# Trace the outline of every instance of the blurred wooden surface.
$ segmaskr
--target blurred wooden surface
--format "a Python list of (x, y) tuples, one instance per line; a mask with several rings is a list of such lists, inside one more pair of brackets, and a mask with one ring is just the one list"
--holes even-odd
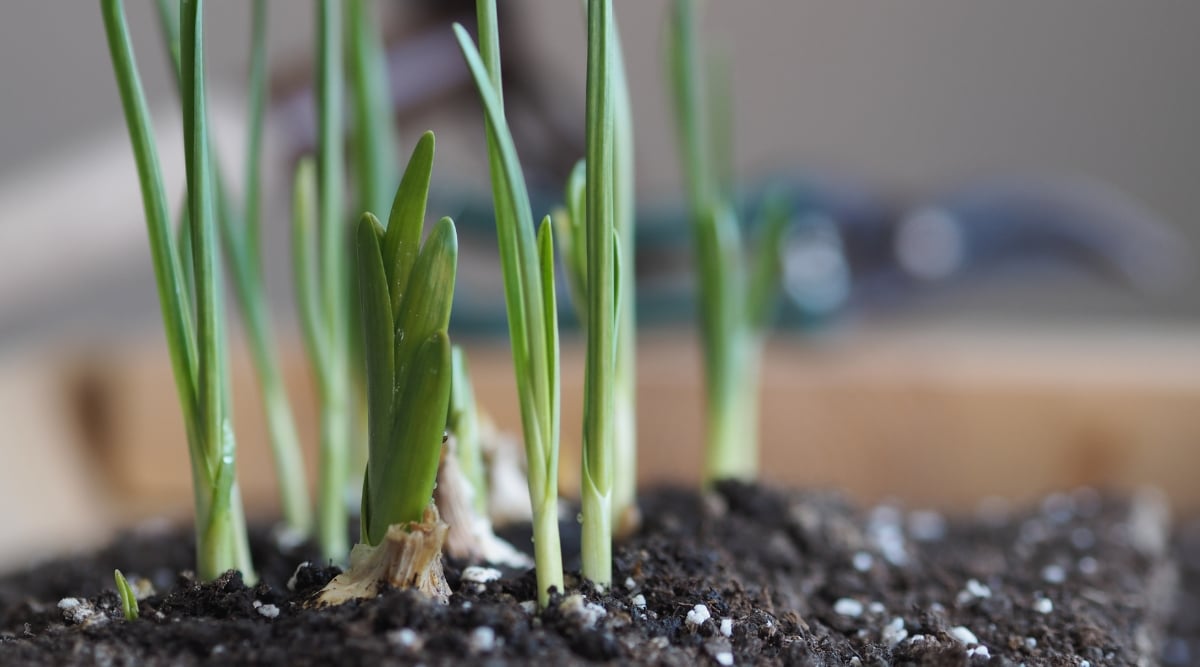
[[(1050, 490), (1081, 485), (1121, 488), (1150, 484), (1162, 487), (1181, 512), (1200, 510), (1200, 487), (1193, 479), (1200, 466), (1200, 331), (1193, 329), (1075, 329), (1059, 331), (898, 330), (811, 341), (778, 338), (769, 346), (762, 391), (763, 468), (766, 479), (788, 485), (838, 488), (863, 502), (892, 496), (912, 505), (967, 510), (989, 495), (1026, 501)], [(25, 460), (31, 450), (68, 460), (67, 466), (27, 465), (18, 480), (0, 485), (7, 507), (22, 506), (41, 496), (59, 502), (46, 515), (70, 513), (81, 504), (83, 461), (103, 472), (89, 492), (104, 497), (91, 507), (113, 507), (120, 520), (155, 514), (186, 516), (190, 510), (188, 463), (170, 369), (160, 341), (156, 339), (90, 356), (59, 376), (62, 399), (4, 384), (31, 416), (46, 424), (81, 423), (77, 433), (64, 435), (61, 428), (23, 431), (20, 443), (3, 443)], [(700, 475), (703, 387), (698, 346), (687, 335), (655, 334), (641, 339), (639, 376), (640, 481), (696, 484)], [(275, 485), (253, 378), (244, 353), (235, 358), (236, 415), (241, 481), (251, 515), (270, 515), (275, 509)], [(504, 428), (520, 432), (507, 343), (467, 344), (478, 399)], [(567, 340), (563, 349), (563, 484), (567, 493), (577, 484), (582, 380), (582, 341)], [(297, 344), (284, 348), (290, 388), (311, 465), (316, 423), (306, 362)], [(69, 494), (29, 495), (30, 488), (63, 490)]]

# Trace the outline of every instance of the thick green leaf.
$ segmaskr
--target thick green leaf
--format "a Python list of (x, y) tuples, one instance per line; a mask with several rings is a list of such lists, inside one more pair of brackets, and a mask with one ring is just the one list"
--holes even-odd
[(388, 275), (394, 313), (398, 316), (401, 312), (400, 303), (408, 291), (407, 283), (419, 250), (425, 214), (435, 150), (435, 140), (433, 132), (425, 132), (417, 143), (396, 193), (389, 216), (383, 248), (384, 265)]
[(395, 389), (399, 393), (407, 382), (407, 374), (417, 348), (435, 332), (445, 332), (448, 326), (453, 298), (457, 264), (457, 241), (454, 223), (448, 218), (443, 218), (436, 223), (415, 262), (408, 292), (396, 316)]
[(388, 439), (392, 425), (394, 405), (394, 336), (395, 332), (386, 276), (380, 246), (380, 237), (384, 230), (373, 214), (367, 213), (361, 218), (357, 232), (357, 244), (358, 290), (361, 304), (364, 344), (365, 375), (367, 387), (369, 458), (375, 458), (374, 446), (392, 446)]
[(367, 487), (372, 496), (372, 508), (367, 532), (369, 543), (378, 545), (390, 525), (420, 520), (432, 497), (441, 450), (449, 402), (452, 371), (449, 337), (440, 330), (424, 341), (416, 351), (407, 382), (398, 398), (390, 446), (372, 447), (371, 478)]

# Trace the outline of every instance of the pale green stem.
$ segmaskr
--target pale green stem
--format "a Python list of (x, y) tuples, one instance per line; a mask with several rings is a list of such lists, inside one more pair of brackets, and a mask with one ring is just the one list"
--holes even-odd
[(551, 494), (552, 502), (535, 505), (533, 513), (534, 547), (535, 565), (538, 584), (538, 600), (540, 608), (545, 608), (549, 601), (549, 592), (552, 588), (562, 595), (564, 589), (563, 570), (556, 498)]
[(619, 267), (619, 305), (614, 396), (614, 439), (613, 528), (616, 532), (636, 528), (637, 444), (636, 386), (637, 382), (636, 357), (636, 252), (634, 231), (636, 214), (634, 137), (631, 104), (619, 28), (614, 17), (612, 24), (613, 63), (612, 86), (614, 112), (614, 225), (617, 231), (623, 260)]
[(583, 521), (582, 536), (582, 574), (600, 587), (607, 588), (612, 580), (612, 499), (614, 444), (613, 412), (615, 315), (614, 206), (612, 183), (613, 145), (613, 105), (610, 76), (610, 53), (611, 0), (588, 0), (587, 109), (587, 152), (588, 176), (586, 184), (587, 284), (587, 340), (584, 402), (583, 469), (581, 491)]
[(343, 81), (341, 40), (341, 3), (330, 0), (321, 0), (318, 4), (318, 77), (317, 93), (319, 137), (319, 209), (320, 309), (328, 363), (325, 387), (321, 391), (321, 431), (319, 447), (319, 481), (318, 540), (326, 558), (340, 562), (347, 558), (348, 540), (344, 498), (347, 481), (347, 441), (351, 434), (347, 392), (349, 388), (347, 345), (346, 271), (345, 266), (347, 227), (344, 219), (342, 189), (344, 176), (342, 107)]
[(705, 481), (710, 484), (723, 479), (753, 480), (757, 478), (759, 470), (758, 420), (762, 342), (760, 337), (748, 332), (732, 337), (719, 362), (724, 368), (724, 381), (709, 384), (707, 407), (708, 433), (709, 442), (706, 452)]

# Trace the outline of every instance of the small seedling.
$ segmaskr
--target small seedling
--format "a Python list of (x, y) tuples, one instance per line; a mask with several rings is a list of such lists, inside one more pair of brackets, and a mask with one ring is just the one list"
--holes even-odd
[(189, 0), (182, 3), (180, 48), (183, 98), (184, 141), (188, 199), (185, 232), (190, 248), (190, 267), (186, 274), (171, 232), (163, 180), (145, 98), (137, 70), (128, 29), (120, 0), (100, 1), (112, 62), (136, 160), (166, 337), (185, 424), (193, 476), (196, 515), (197, 569), (200, 578), (212, 580), (228, 569), (240, 569), (245, 579), (254, 580), (240, 496), (236, 486), (235, 443), (229, 419), (229, 388), (220, 276), (213, 205), (213, 187), (205, 99), (202, 0)]
[(123, 575), (121, 571), (118, 569), (114, 571), (114, 578), (124, 618), (128, 621), (136, 620), (139, 616), (139, 604), (135, 594), (129, 583)]
[(692, 0), (675, 0), (669, 27), (669, 71), (682, 161), (694, 236), (695, 259), (699, 280), (699, 305), (707, 390), (707, 439), (705, 477), (709, 483), (725, 478), (754, 479), (758, 472), (758, 383), (764, 334), (773, 311), (781, 267), (780, 248), (789, 219), (787, 208), (777, 204), (764, 207), (763, 232), (752, 267), (747, 267), (738, 220), (732, 204), (730, 137), (727, 82), (721, 77), (706, 77), (698, 44), (697, 23)]
[(453, 27), (484, 106), (489, 160), (509, 328), (528, 467), (528, 480), (533, 516), (534, 546), (539, 604), (546, 606), (550, 589), (564, 590), (557, 510), (557, 491), (560, 415), (558, 327), (554, 281), (553, 240), (549, 218), (543, 220), (535, 238), (529, 194), (504, 112), (495, 0), (478, 0), (479, 49), (461, 24)]
[[(363, 587), (377, 585), (382, 575), (391, 586), (421, 588), (427, 593), (443, 599), (449, 594), (439, 564), (447, 526), (439, 520), (432, 498), (450, 401), (452, 364), (448, 331), (457, 262), (457, 241), (453, 221), (444, 217), (434, 226), (425, 244), (420, 244), (434, 152), (434, 135), (426, 132), (417, 145), (395, 197), (386, 231), (374, 214), (365, 213), (357, 228), (358, 278), (364, 328), (364, 352), (368, 413), (368, 461), (362, 490), (361, 541), (352, 554), (350, 570), (323, 593), (323, 600), (336, 603), (347, 590), (353, 598), (361, 595)], [(395, 572), (402, 563), (406, 571)]]

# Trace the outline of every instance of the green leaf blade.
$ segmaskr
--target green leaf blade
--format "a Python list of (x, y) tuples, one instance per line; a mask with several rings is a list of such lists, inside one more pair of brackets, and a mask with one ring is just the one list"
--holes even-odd
[[(382, 226), (372, 214), (368, 213), (362, 217), (357, 230), (359, 296), (362, 310), (368, 410), (368, 439), (372, 447), (391, 445), (389, 436), (392, 430), (395, 393), (394, 380), (394, 320), (380, 245)], [(376, 452), (370, 451), (369, 460), (377, 459)]]
[(400, 302), (404, 296), (411, 271), (419, 250), (428, 197), (435, 152), (435, 138), (433, 132), (426, 132), (421, 137), (414, 149), (395, 195), (390, 212), (383, 248), (383, 255), (392, 297), (393, 312), (400, 313)]
[(450, 344), (447, 334), (439, 331), (423, 342), (414, 356), (407, 382), (397, 403), (391, 441), (372, 449), (371, 469), (375, 476), (368, 489), (373, 496), (368, 536), (371, 544), (377, 544), (383, 539), (389, 526), (420, 520), (432, 497), (448, 410), (452, 371)]
[(416, 259), (413, 269), (414, 280), (397, 314), (395, 364), (396, 391), (400, 391), (407, 380), (408, 369), (418, 348), (435, 332), (445, 333), (448, 327), (453, 299), (457, 265), (457, 238), (453, 222), (448, 218), (442, 218), (434, 227)]

